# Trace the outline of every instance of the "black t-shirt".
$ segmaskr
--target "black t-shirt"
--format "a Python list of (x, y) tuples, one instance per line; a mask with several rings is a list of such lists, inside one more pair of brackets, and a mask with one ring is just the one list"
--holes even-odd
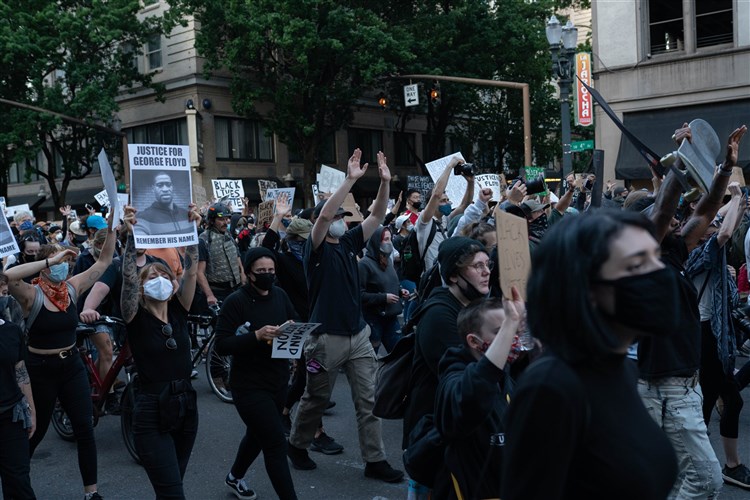
[(135, 361), (141, 383), (163, 382), (190, 378), (192, 367), (190, 352), (191, 345), (187, 327), (187, 313), (175, 295), (168, 304), (168, 315), (169, 323), (172, 327), (173, 337), (177, 344), (177, 349), (171, 350), (166, 347), (167, 336), (162, 333), (162, 329), (165, 324), (140, 305), (137, 314), (127, 326), (129, 344)]
[(351, 336), (363, 329), (365, 325), (361, 310), (360, 285), (357, 257), (364, 247), (363, 233), (361, 224), (343, 234), (337, 245), (324, 240), (317, 249), (313, 250), (312, 241), (305, 245), (304, 266), (309, 291), (310, 309), (310, 322), (322, 323), (320, 332), (336, 335)]
[(28, 329), (28, 345), (34, 348), (41, 349), (56, 349), (65, 348), (76, 343), (76, 331), (78, 324), (78, 310), (72, 299), (66, 311), (51, 311), (42, 304), (38, 314), (33, 322)]
[(24, 359), (24, 353), (25, 349), (22, 330), (16, 325), (11, 323), (5, 322), (0, 327), (0, 410), (11, 407), (17, 403), (21, 399), (23, 395), (17, 383), (15, 370), (16, 364)]
[(688, 257), (688, 250), (683, 238), (669, 235), (662, 241), (662, 261), (674, 270), (677, 275), (680, 295), (679, 328), (676, 335), (644, 337), (640, 339), (638, 349), (638, 364), (641, 378), (648, 380), (666, 377), (691, 377), (699, 367), (701, 351), (701, 328), (698, 304), (698, 294), (691, 280), (686, 277), (683, 266)]
[[(274, 286), (267, 296), (258, 295), (250, 285), (245, 285), (227, 297), (222, 306), (217, 325), (216, 350), (219, 355), (232, 355), (230, 378), (232, 382), (232, 389), (262, 389), (277, 393), (285, 388), (289, 379), (289, 363), (287, 359), (271, 359), (272, 347), (265, 342), (258, 342), (254, 332), (266, 325), (280, 325), (290, 319), (297, 320), (297, 315), (287, 295), (283, 289)], [(239, 336), (235, 335), (237, 328), (246, 322), (250, 322), (249, 333)]]
[[(529, 366), (520, 379), (510, 403), (500, 496), (505, 500), (528, 499), (573, 499), (606, 498), (610, 500), (663, 500), (672, 488), (678, 471), (675, 453), (667, 437), (646, 410), (637, 391), (636, 368), (632, 361), (620, 355), (612, 355), (604, 366), (597, 368), (587, 365), (572, 366), (549, 353), (547, 360), (543, 358)], [(539, 471), (544, 471), (542, 480)]]

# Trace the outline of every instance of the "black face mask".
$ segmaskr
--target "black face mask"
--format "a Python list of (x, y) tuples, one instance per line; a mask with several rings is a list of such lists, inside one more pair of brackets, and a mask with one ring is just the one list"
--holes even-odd
[(268, 291), (272, 288), (275, 281), (275, 273), (251, 273), (255, 276), (254, 286), (260, 290), (264, 291)]
[(471, 283), (459, 274), (459, 278), (464, 281), (466, 286), (462, 287), (457, 283), (458, 288), (466, 299), (470, 302), (480, 298), (485, 297), (485, 295), (481, 292)]
[(418, 202), (412, 202), (411, 204), (414, 210), (417, 211), (421, 209), (421, 201), (416, 201)]
[(529, 223), (528, 230), (530, 235), (537, 238), (541, 238), (548, 228), (548, 222), (547, 215), (543, 213), (543, 214), (538, 217), (534, 220)]
[(601, 313), (605, 316), (613, 319), (617, 322), (646, 334), (657, 336), (664, 336), (675, 334), (679, 326), (679, 290), (676, 276), (669, 267), (645, 274), (625, 277), (615, 280), (602, 280), (594, 283), (612, 286), (615, 290), (615, 310), (614, 314)]

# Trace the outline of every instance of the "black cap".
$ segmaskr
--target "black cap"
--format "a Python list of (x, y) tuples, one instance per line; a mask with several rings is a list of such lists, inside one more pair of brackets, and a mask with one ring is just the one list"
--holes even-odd
[[(314, 209), (314, 215), (316, 219), (319, 217), (324, 205), (326, 204), (327, 200), (322, 200), (324, 201), (319, 202)], [(339, 207), (334, 216), (342, 216), (340, 215), (349, 216), (353, 216), (353, 213), (345, 210), (344, 211), (343, 207)]]
[(269, 249), (264, 247), (255, 247), (247, 250), (243, 264), (246, 275), (250, 273), (250, 269), (253, 263), (257, 260), (261, 258), (268, 258), (272, 259), (275, 263), (277, 262), (275, 253)]

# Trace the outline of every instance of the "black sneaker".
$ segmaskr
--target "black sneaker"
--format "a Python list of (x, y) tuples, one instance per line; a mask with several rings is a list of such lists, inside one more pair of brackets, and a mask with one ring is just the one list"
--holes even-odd
[(390, 466), (387, 461), (383, 460), (384, 461), (372, 462), (367, 462), (365, 467), (364, 474), (367, 477), (380, 480), (389, 483), (396, 483), (402, 481), (404, 476), (403, 472), (395, 469)]
[(285, 437), (289, 437), (291, 432), (291, 428), (292, 424), (291, 419), (291, 415), (289, 414), (283, 415), (283, 413), (281, 417), (282, 421), (282, 426), (284, 431)]
[(328, 455), (334, 455), (342, 452), (344, 448), (332, 438), (322, 431), (318, 437), (314, 438), (310, 448), (311, 451), (319, 452)]
[(746, 489), (750, 489), (750, 471), (743, 463), (733, 468), (731, 468), (725, 465), (722, 471), (723, 481), (729, 484), (741, 487)]
[(244, 479), (238, 479), (230, 480), (229, 475), (225, 479), (225, 483), (236, 497), (239, 499), (251, 500), (255, 500), (257, 497), (256, 493), (248, 487)]
[(84, 500), (103, 500), (103, 497), (97, 492), (93, 492), (94, 493), (90, 495), (85, 493)]
[(336, 406), (336, 402), (334, 401), (330, 401), (330, 399), (326, 407), (326, 410), (329, 410), (335, 407)]
[(294, 468), (298, 470), (312, 470), (317, 467), (316, 463), (310, 459), (308, 452), (304, 449), (296, 448), (288, 442), (288, 456)]
[(112, 415), (121, 415), (120, 406), (120, 395), (116, 392), (112, 392), (107, 395), (105, 402), (104, 409), (107, 414)]

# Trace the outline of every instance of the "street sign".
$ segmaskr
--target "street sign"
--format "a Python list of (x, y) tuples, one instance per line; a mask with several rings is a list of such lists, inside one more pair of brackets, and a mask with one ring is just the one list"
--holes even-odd
[(419, 105), (418, 88), (418, 84), (414, 84), (410, 85), (404, 85), (404, 98), (406, 107), (415, 106)]
[(585, 141), (572, 141), (570, 145), (570, 152), (578, 152), (586, 150), (590, 150), (594, 149), (594, 140), (587, 140)]

